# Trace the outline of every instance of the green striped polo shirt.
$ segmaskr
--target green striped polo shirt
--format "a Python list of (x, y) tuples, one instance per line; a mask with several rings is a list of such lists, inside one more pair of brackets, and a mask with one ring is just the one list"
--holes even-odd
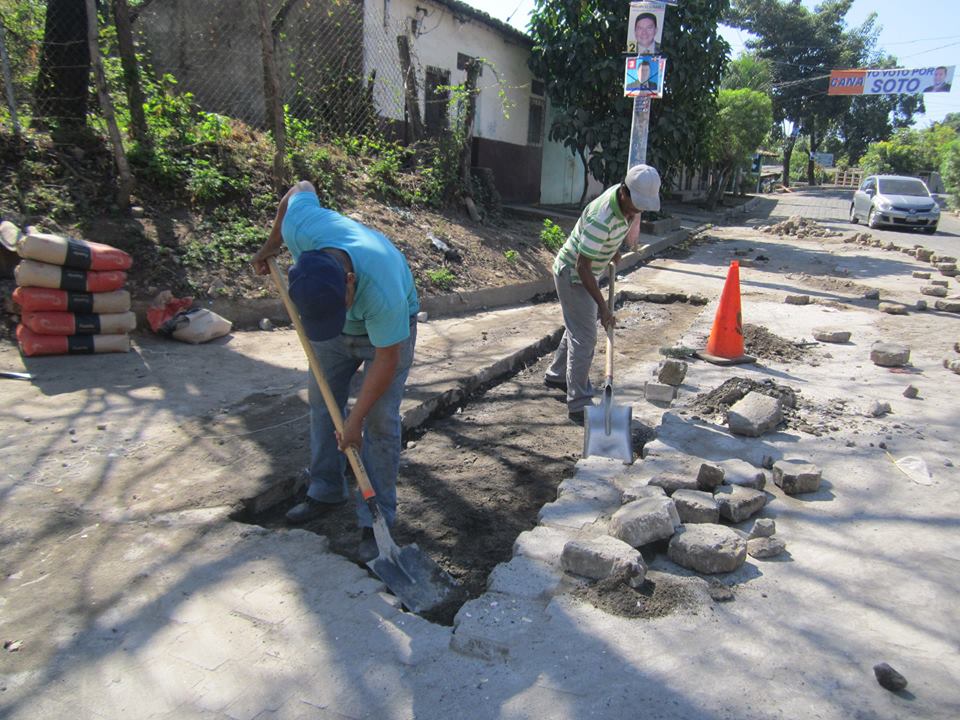
[(619, 249), (627, 234), (628, 224), (619, 207), (617, 200), (618, 185), (609, 188), (587, 206), (574, 228), (555, 258), (552, 269), (555, 274), (559, 274), (565, 266), (572, 269), (571, 278), (573, 282), (579, 283), (576, 268), (578, 255), (582, 254), (591, 260), (591, 270), (597, 278), (604, 272), (609, 262)]

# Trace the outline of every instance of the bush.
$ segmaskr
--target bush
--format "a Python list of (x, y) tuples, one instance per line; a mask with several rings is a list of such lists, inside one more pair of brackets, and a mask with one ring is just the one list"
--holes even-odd
[(504, 256), (508, 262), (515, 263), (519, 258), (519, 253), (515, 250), (511, 249), (504, 252)]
[(543, 228), (540, 234), (540, 238), (544, 246), (551, 251), (558, 251), (563, 245), (566, 240), (566, 235), (562, 229), (549, 219), (544, 219)]
[(427, 276), (433, 285), (442, 290), (449, 290), (453, 285), (455, 278), (454, 274), (446, 268), (441, 268), (433, 270), (427, 271)]

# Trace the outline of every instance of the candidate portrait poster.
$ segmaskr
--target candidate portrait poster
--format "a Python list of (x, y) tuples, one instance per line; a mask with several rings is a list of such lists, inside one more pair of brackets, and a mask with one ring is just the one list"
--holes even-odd
[(629, 97), (647, 97), (662, 98), (666, 59), (658, 56), (641, 55), (639, 56), (626, 58), (625, 63), (624, 86), (624, 96)]
[(646, 55), (659, 55), (666, 7), (662, 2), (631, 2), (630, 7), (626, 44), (626, 50), (627, 54)]

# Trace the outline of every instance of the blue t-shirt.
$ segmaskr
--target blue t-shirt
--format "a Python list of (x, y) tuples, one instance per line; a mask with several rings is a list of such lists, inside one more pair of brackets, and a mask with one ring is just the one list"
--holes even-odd
[(402, 253), (381, 233), (329, 209), (321, 207), (317, 195), (311, 192), (300, 192), (290, 196), (281, 228), (282, 238), (296, 261), (304, 251), (335, 248), (346, 252), (351, 259), (357, 279), (353, 305), (347, 310), (343, 333), (351, 335), (368, 335), (373, 346), (384, 347), (403, 341), (410, 336), (410, 318), (419, 311), (419, 303), (412, 274)]

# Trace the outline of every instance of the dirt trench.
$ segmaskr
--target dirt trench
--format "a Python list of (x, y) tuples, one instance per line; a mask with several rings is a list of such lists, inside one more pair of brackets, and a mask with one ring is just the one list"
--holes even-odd
[[(552, 352), (520, 371), (499, 380), (414, 430), (405, 438), (398, 481), (398, 522), (393, 534), (399, 544), (415, 543), (461, 584), (464, 592), (451, 603), (426, 615), (432, 621), (450, 625), (461, 604), (485, 592), (488, 575), (498, 563), (509, 561), (516, 536), (536, 526), (539, 509), (556, 498), (557, 486), (572, 474), (582, 451), (584, 429), (568, 420), (564, 394), (541, 383)], [(632, 301), (619, 308), (615, 342), (618, 368), (659, 359), (658, 348), (676, 341), (701, 308), (679, 303), (664, 306)], [(302, 527), (328, 537), (332, 550), (355, 562), (359, 533), (352, 503), (339, 510)], [(270, 440), (278, 483), (296, 476), (307, 463), (309, 440), (306, 427)], [(269, 398), (264, 396), (243, 401), (251, 426), (266, 417), (281, 418), (304, 409), (301, 401), (295, 396)], [(283, 514), (303, 496), (289, 496), (261, 513), (240, 515), (237, 519), (276, 529), (288, 526)], [(653, 429), (634, 421), (634, 445), (637, 452), (653, 434)], [(603, 371), (602, 357), (594, 359), (595, 375)]]

